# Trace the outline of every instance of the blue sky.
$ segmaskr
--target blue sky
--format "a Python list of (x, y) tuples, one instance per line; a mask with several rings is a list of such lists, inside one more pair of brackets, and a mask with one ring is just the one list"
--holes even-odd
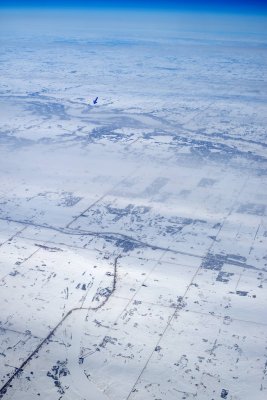
[(50, 8), (77, 8), (81, 7), (96, 8), (129, 8), (136, 9), (140, 8), (147, 9), (167, 9), (174, 8), (179, 10), (204, 11), (231, 12), (254, 13), (267, 13), (267, 0), (236, 0), (216, 1), (206, 0), (202, 1), (190, 0), (123, 0), (45, 0), (0, 0), (0, 7), (9, 8), (41, 8), (45, 7)]

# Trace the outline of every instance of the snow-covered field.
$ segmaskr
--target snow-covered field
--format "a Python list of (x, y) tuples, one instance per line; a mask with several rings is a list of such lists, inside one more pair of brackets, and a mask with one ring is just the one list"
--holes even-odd
[(172, 400), (193, 399), (262, 400), (267, 398), (267, 158), (267, 71), (266, 34), (261, 21), (217, 25), (210, 18), (198, 27), (189, 16), (167, 16), (150, 21), (148, 15), (120, 18), (112, 24), (108, 16), (67, 16), (62, 27), (58, 19), (45, 28), (48, 18), (7, 15), (1, 30), (0, 157), (0, 398), (16, 400), (109, 400)]

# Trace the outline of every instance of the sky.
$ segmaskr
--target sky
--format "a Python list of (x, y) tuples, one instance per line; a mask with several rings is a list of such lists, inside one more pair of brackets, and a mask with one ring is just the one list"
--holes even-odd
[(213, 0), (204, 0), (200, 1), (194, 0), (0, 0), (0, 32), (10, 32), (21, 31), (24, 35), (26, 31), (38, 33), (59, 30), (66, 33), (72, 29), (87, 28), (89, 23), (97, 29), (113, 25), (117, 30), (127, 28), (138, 30), (142, 28), (171, 30), (175, 28), (198, 31), (257, 32), (266, 35), (267, 27), (267, 0), (227, 0), (223, 1)]
[(227, 12), (254, 13), (258, 14), (267, 13), (267, 0), (227, 0), (223, 1), (209, 0), (198, 1), (194, 0), (115, 0), (0, 0), (0, 7), (5, 8), (63, 8), (93, 8), (126, 9), (171, 9), (210, 12)]

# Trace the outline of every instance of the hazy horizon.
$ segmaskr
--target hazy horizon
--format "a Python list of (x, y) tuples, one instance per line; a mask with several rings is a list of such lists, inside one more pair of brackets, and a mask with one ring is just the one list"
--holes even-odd
[(24, 9), (2, 10), (0, 14), (0, 31), (7, 35), (8, 31), (12, 35), (19, 32), (24, 35), (33, 33), (39, 35), (52, 33), (52, 32), (66, 35), (67, 37), (71, 36), (76, 32), (95, 32), (95, 34), (100, 31), (116, 31), (118, 35), (126, 31), (134, 34), (141, 31), (149, 31), (153, 37), (153, 32), (161, 32), (162, 38), (164, 38), (164, 32), (169, 32), (173, 31), (174, 35), (185, 33), (187, 34), (191, 32), (195, 35), (211, 32), (217, 36), (227, 35), (230, 40), (236, 40), (237, 36), (242, 39), (244, 34), (255, 35), (259, 36), (260, 41), (264, 43), (267, 33), (267, 16), (251, 15), (239, 15), (203, 12), (203, 13), (176, 10), (175, 12), (154, 10), (123, 10), (93, 9), (81, 10), (76, 8), (72, 10), (66, 9)]
[(65, 0), (67, 1), (59, 0), (43, 0), (39, 1), (29, 0), (10, 0), (12, 1), (0, 0), (0, 8), (5, 9), (72, 9), (91, 9), (124, 10), (170, 10), (198, 12), (207, 12), (243, 14), (259, 14), (257, 15), (267, 14), (267, 6), (265, 1), (253, 1), (249, 0), (243, 1), (207, 1), (198, 1), (192, 0), (186, 1), (180, 0), (154, 0), (138, 0), (125, 2), (120, 0), (101, 0), (96, 2), (88, 0)]

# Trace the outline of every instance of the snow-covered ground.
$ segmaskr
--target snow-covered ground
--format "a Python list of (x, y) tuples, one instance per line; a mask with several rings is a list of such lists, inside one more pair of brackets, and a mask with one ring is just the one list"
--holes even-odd
[(241, 25), (214, 24), (195, 26), (189, 17), (171, 16), (146, 24), (148, 16), (127, 21), (128, 16), (113, 24), (99, 15), (74, 17), (70, 25), (53, 23), (45, 30), (44, 19), (32, 18), (29, 25), (25, 16), (7, 16), (1, 29), (0, 156), (0, 398), (16, 400), (103, 400), (172, 400), (193, 399), (262, 400), (267, 398), (267, 136), (267, 71), (266, 34), (257, 23)]

